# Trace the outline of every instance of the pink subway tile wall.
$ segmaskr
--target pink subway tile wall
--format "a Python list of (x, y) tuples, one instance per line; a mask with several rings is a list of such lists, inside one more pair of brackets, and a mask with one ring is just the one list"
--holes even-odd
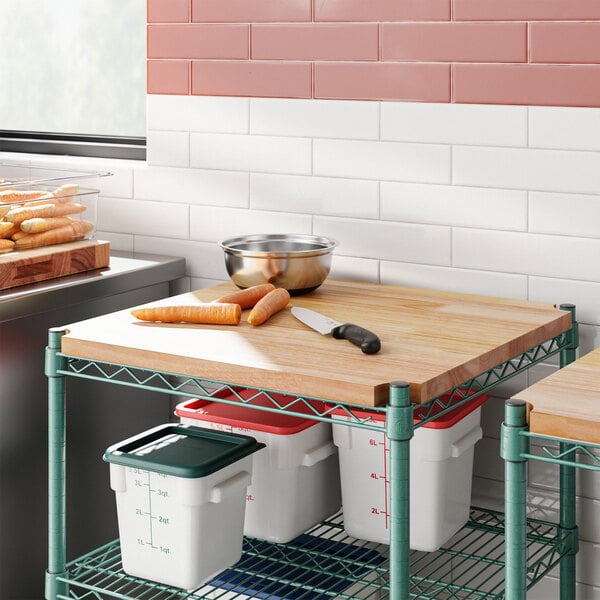
[(212, 95), (262, 97), (367, 100), (386, 100), (461, 103), (600, 107), (600, 0), (285, 0), (147, 0), (148, 94)]
[(395, 100), (401, 98), (408, 101), (450, 102), (450, 65), (431, 63), (363, 63), (341, 62), (319, 62), (315, 64), (314, 83), (314, 97), (322, 99), (341, 99), (358, 98), (370, 100)]
[(184, 23), (189, 22), (190, 9), (189, 4), (189, 0), (147, 0), (147, 20), (149, 24), (154, 22), (161, 23), (180, 22)]

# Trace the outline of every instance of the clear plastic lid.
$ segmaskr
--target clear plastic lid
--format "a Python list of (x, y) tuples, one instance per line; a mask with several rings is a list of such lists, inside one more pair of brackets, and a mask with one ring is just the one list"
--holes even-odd
[[(113, 175), (108, 171), (68, 170), (32, 165), (22, 165), (15, 163), (0, 162), (0, 191), (13, 188), (20, 189), (37, 185), (54, 185), (59, 186), (72, 181), (78, 181), (88, 179), (92, 179)], [(11, 174), (17, 171), (43, 172), (45, 175), (30, 175), (15, 176)]]

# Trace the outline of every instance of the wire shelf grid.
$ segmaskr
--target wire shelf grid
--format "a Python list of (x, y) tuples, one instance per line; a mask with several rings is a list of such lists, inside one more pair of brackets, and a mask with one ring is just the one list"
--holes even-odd
[[(68, 593), (57, 596), (61, 600), (202, 600), (260, 599), (265, 600), (385, 600), (389, 598), (388, 561), (388, 546), (354, 539), (346, 535), (343, 528), (343, 516), (340, 512), (288, 544), (274, 544), (245, 537), (242, 560), (197, 590), (191, 592), (133, 577), (123, 572), (118, 539), (67, 564), (67, 575), (58, 579), (68, 585)], [(410, 551), (410, 598), (446, 600), (502, 599), (504, 594), (504, 515), (496, 511), (473, 507), (467, 524), (441, 549), (432, 553)], [(532, 586), (557, 565), (566, 551), (560, 531), (555, 523), (529, 519), (527, 529), (528, 587)]]

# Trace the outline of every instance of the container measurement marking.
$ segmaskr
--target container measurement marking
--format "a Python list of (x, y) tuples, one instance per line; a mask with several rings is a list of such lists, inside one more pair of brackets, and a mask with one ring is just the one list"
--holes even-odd
[(384, 448), (383, 457), (384, 483), (384, 491), (385, 513), (385, 527), (387, 531), (389, 528), (389, 508), (388, 504), (389, 490), (388, 491), (389, 481), (388, 471), (387, 467), (389, 455), (389, 449), (387, 445), (387, 436), (385, 432), (383, 435), (383, 450)]
[(155, 548), (153, 541), (153, 526), (152, 519), (153, 521), (152, 510), (152, 494), (154, 490), (152, 489), (150, 481), (150, 471), (148, 471), (147, 474), (148, 483), (147, 481), (148, 493), (148, 506), (149, 524), (149, 528), (150, 540), (149, 545), (153, 548)]
[[(168, 491), (160, 488), (153, 487), (151, 481), (151, 472), (146, 470), (146, 483), (136, 477), (133, 484), (137, 487), (147, 487), (147, 510), (141, 507), (136, 507), (135, 512), (136, 516), (140, 517), (147, 518), (148, 522), (148, 535), (149, 539), (138, 538), (138, 544), (151, 547), (165, 554), (170, 554), (170, 547), (155, 544), (155, 539), (154, 522), (167, 526), (171, 525), (170, 517), (163, 515), (154, 515), (152, 502), (153, 494), (163, 497), (168, 497)], [(136, 474), (143, 474), (136, 470)]]
[(370, 506), (370, 514), (377, 517), (385, 517), (385, 529), (389, 530), (390, 511), (389, 510), (389, 489), (390, 481), (388, 465), (390, 451), (388, 445), (387, 436), (382, 432), (382, 439), (374, 438), (368, 438), (368, 446), (374, 449), (379, 447), (382, 451), (380, 455), (383, 461), (381, 470), (368, 472), (368, 477), (373, 480), (382, 483), (383, 487), (383, 508), (375, 506)]

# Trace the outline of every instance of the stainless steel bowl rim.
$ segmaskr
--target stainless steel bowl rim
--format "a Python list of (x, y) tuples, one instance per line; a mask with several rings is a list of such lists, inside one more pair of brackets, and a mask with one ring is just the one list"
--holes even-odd
[[(338, 242), (330, 238), (305, 234), (255, 234), (230, 238), (218, 243), (225, 252), (236, 256), (258, 258), (296, 258), (312, 256), (318, 256), (330, 253), (338, 244)], [(246, 248), (240, 248), (239, 246), (250, 244), (254, 242), (260, 243), (279, 242), (287, 242), (310, 245), (306, 250), (294, 250), (290, 251), (272, 250), (254, 250)]]

